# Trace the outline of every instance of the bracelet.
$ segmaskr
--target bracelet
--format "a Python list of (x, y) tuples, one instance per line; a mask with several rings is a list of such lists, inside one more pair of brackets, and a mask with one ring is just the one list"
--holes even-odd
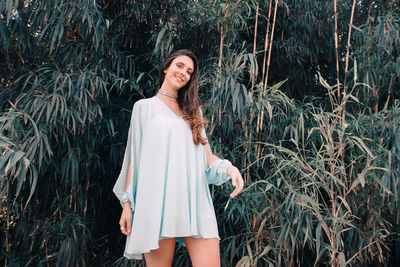
[[(124, 201), (122, 204), (123, 208), (128, 207), (131, 209), (131, 204), (129, 200), (128, 201)], [(128, 203), (130, 204), (127, 206), (123, 204)]]

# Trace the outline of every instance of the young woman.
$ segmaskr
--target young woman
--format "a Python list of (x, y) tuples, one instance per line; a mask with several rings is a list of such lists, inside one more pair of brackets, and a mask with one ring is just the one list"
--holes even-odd
[(171, 266), (173, 258), (176, 241), (184, 244), (188, 250), (193, 266), (220, 266), (219, 237), (216, 219), (208, 184), (220, 185), (230, 179), (235, 189), (230, 196), (235, 197), (243, 190), (243, 179), (238, 169), (227, 160), (222, 160), (212, 153), (206, 137), (204, 126), (206, 121), (202, 116), (198, 94), (199, 69), (196, 56), (190, 50), (178, 50), (167, 57), (161, 68), (160, 75), (161, 88), (156, 96), (138, 101), (134, 104), (122, 168), (113, 190), (123, 206), (122, 214), (119, 222), (121, 231), (127, 238), (124, 256), (131, 259), (142, 259), (144, 255), (147, 266)]

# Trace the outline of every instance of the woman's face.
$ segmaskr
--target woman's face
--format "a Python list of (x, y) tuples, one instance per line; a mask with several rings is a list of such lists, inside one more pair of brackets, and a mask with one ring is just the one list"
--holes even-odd
[(194, 70), (194, 64), (191, 58), (185, 55), (182, 55), (175, 58), (171, 63), (168, 68), (165, 69), (164, 72), (165, 75), (163, 83), (167, 83), (173, 89), (177, 90), (185, 86), (189, 81)]

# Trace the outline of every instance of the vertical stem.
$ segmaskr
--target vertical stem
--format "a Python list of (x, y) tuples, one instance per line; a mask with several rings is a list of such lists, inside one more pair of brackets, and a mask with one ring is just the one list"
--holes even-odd
[(222, 64), (222, 59), (223, 47), (223, 43), (225, 36), (224, 29), (223, 25), (221, 25), (220, 30), (220, 43), (219, 54), (218, 67), (221, 68)]
[(391, 89), (393, 80), (394, 74), (392, 74), (391, 77), (388, 90), (388, 95), (384, 108), (385, 112), (387, 110), (389, 102), (391, 95)]
[[(270, 0), (269, 5), (268, 18), (267, 20), (266, 33), (264, 45), (264, 53), (263, 62), (262, 75), (261, 88), (263, 91), (264, 87), (265, 72), (266, 66), (266, 58), (268, 46), (269, 34), (270, 21), (272, 8), (272, 0)], [(257, 123), (256, 132), (258, 135), (260, 123), (260, 116), (257, 117)], [(259, 94), (259, 101), (261, 101), (263, 95), (262, 90)]]
[[(278, 5), (278, 0), (275, 0), (274, 14), (271, 32), (271, 35), (269, 43), (268, 54), (267, 66), (266, 70), (266, 74), (263, 92), (263, 96), (265, 95), (265, 91), (268, 81), (269, 71), (271, 55), (273, 39), (274, 37), (274, 30), (276, 22), (276, 17)], [(260, 121), (260, 130), (262, 130), (263, 124), (264, 110), (262, 109)]]
[(337, 80), (338, 94), (338, 98), (340, 98), (340, 92), (339, 67), (339, 62), (338, 43), (338, 19), (337, 4), (337, 0), (334, 0), (334, 9), (335, 27), (334, 40), (335, 46), (336, 58), (336, 62)]
[[(273, 33), (276, 17), (277, 4), (278, 2), (277, 0), (275, 1), (274, 14), (273, 24), (271, 32), (271, 37), (269, 40), (269, 29), (272, 7), (272, 0), (270, 0), (269, 7), (268, 18), (267, 31), (265, 40), (264, 53), (264, 57), (262, 77), (262, 90), (260, 93), (259, 97), (259, 101), (262, 101), (261, 100), (265, 94), (265, 90), (266, 90), (268, 73), (270, 61), (270, 57), (271, 53), (270, 52), (272, 45), (271, 45), (273, 38)], [(257, 119), (257, 123), (256, 134), (259, 135), (259, 134), (262, 129), (264, 110), (263, 106), (261, 104), (261, 112), (258, 117)], [(256, 149), (257, 155), (257, 160), (259, 157), (260, 149), (260, 145), (257, 145)], [(265, 60), (266, 62), (266, 52), (268, 49), (269, 46), (268, 56), (268, 60), (266, 64)], [(265, 70), (266, 69), (267, 73), (264, 77)]]
[[(252, 114), (253, 112), (251, 106), (250, 108), (250, 118), (249, 123), (246, 123), (245, 130), (245, 134), (246, 138), (248, 141), (246, 147), (245, 145), (245, 150), (244, 155), (245, 155), (244, 159), (244, 163), (243, 165), (246, 170), (247, 164), (247, 162), (249, 158), (251, 142), (252, 134), (251, 130), (249, 130), (249, 128), (252, 122)], [(256, 59), (256, 43), (258, 24), (259, 4), (258, 0), (257, 3), (256, 12), (255, 29), (253, 47), (253, 58)], [(247, 170), (244, 176), (245, 183), (246, 183), (250, 182), (248, 181), (250, 176), (248, 167)], [(252, 78), (253, 83), (252, 84), (252, 90), (253, 90), (255, 78), (255, 66), (253, 66), (252, 70), (252, 74), (253, 80)], [(250, 99), (251, 104), (253, 102), (252, 100), (254, 99)]]
[[(227, 17), (229, 10), (229, 5), (226, 5), (223, 19), (221, 27), (221, 35), (220, 48), (220, 52), (218, 64), (219, 73), (217, 78), (218, 84), (218, 88), (221, 88), (222, 84), (222, 75), (221, 71), (222, 65), (223, 45), (223, 40), (224, 42), (225, 35), (228, 30), (228, 26), (225, 21)], [(218, 120), (219, 124), (221, 124), (222, 118), (222, 101), (219, 101), (218, 114)], [(222, 148), (222, 142), (221, 135), (219, 135), (219, 152), (221, 152)]]
[[(221, 25), (220, 28), (220, 40), (219, 55), (218, 66), (217, 83), (217, 85), (220, 79), (220, 69), (222, 65), (222, 59), (223, 47), (223, 43), (225, 35), (224, 32), (223, 25)], [(215, 115), (215, 105), (214, 107), (215, 101), (215, 96), (213, 99), (213, 104), (211, 120), (211, 125), (215, 124), (214, 123)], [(217, 89), (216, 86), (215, 88), (214, 86), (214, 93)], [(212, 134), (212, 132), (210, 132), (210, 137)]]
[[(249, 149), (251, 142), (251, 132), (249, 135), (249, 128), (248, 124), (246, 124), (245, 131), (245, 137), (246, 137), (248, 141), (244, 149), (244, 154), (245, 156), (243, 158), (243, 166), (246, 170), (247, 165), (249, 150)], [(248, 177), (249, 177), (248, 171), (246, 171), (244, 179), (245, 183), (249, 182), (248, 181)]]
[(257, 36), (258, 22), (259, 5), (259, 3), (257, 0), (256, 15), (255, 26), (255, 30), (253, 44), (253, 55), (255, 58), (256, 48), (256, 40)]
[[(274, 30), (276, 22), (276, 16), (277, 12), (278, 0), (275, 1), (274, 13), (273, 24), (272, 23), (271, 37), (270, 39), (268, 53), (267, 68), (265, 82), (264, 87), (265, 89), (268, 82), (268, 78), (270, 63), (271, 55), (272, 45), (274, 34)], [(265, 93), (264, 89), (263, 91), (263, 95)]]
[(355, 9), (356, 0), (353, 0), (353, 3), (352, 8), (350, 21), (349, 28), (348, 38), (347, 45), (345, 69), (344, 87), (344, 93), (346, 92), (346, 88), (347, 84), (346, 85), (348, 67), (349, 61), (349, 55), (351, 36), (351, 29), (353, 22), (354, 15)]
[[(10, 189), (10, 187), (8, 184), (8, 191), (9, 191), (7, 195), (6, 204), (6, 221), (5, 238), (5, 249), (7, 253), (9, 249), (9, 233), (10, 217), (9, 219), (10, 213), (10, 208), (8, 196), (11, 195)], [(7, 267), (7, 257), (5, 257), (5, 265), (3, 266)]]
[[(378, 113), (379, 109), (379, 95), (380, 87), (378, 86), (375, 91), (374, 93), (375, 99), (376, 97), (376, 102), (374, 106), (374, 113)], [(381, 76), (380, 74), (379, 80), (381, 80)]]
[[(264, 87), (263, 85), (264, 83), (266, 63), (266, 57), (268, 45), (269, 34), (270, 20), (272, 8), (272, 0), (270, 0), (269, 7), (267, 25), (266, 30), (266, 34), (264, 46), (264, 54), (263, 63), (262, 76), (262, 80), (261, 85), (263, 89)], [(260, 92), (259, 98), (261, 101), (262, 95)]]
[(286, 19), (287, 13), (285, 8), (284, 12), (284, 16), (282, 29), (281, 36), (281, 40), (283, 40), (284, 36), (285, 25), (286, 23)]
[[(347, 43), (345, 69), (344, 85), (343, 90), (344, 95), (346, 94), (347, 86), (347, 76), (349, 61), (349, 56), (351, 37), (351, 29), (353, 22), (354, 15), (355, 9), (356, 0), (353, 0), (351, 15), (349, 26), (348, 39)], [(345, 120), (345, 106), (343, 108), (342, 119), (342, 123), (344, 126)], [(342, 159), (344, 160), (344, 152), (342, 155)]]
[[(336, 58), (337, 83), (338, 91), (338, 98), (340, 102), (340, 84), (339, 63), (338, 40), (338, 19), (337, 4), (337, 0), (334, 0), (334, 9), (335, 29), (334, 38)], [(334, 193), (334, 183), (335, 182), (331, 181), (330, 186), (330, 191), (331, 191), (330, 195), (332, 206), (332, 216), (335, 216), (336, 212), (336, 199)], [(335, 267), (338, 263), (337, 260), (337, 255), (336, 251), (331, 251), (330, 256), (331, 254), (331, 265)], [(336, 249), (336, 235), (334, 230), (333, 233), (333, 237), (330, 241), (332, 247)], [(340, 147), (339, 149), (340, 151), (343, 145), (342, 135), (340, 135), (339, 139), (339, 145)], [(331, 168), (331, 172), (334, 173), (335, 163), (332, 163)], [(342, 115), (344, 116), (344, 111), (342, 110), (338, 112), (338, 116)], [(333, 220), (333, 231), (336, 227), (336, 220)], [(344, 122), (344, 117), (341, 118), (342, 125)], [(337, 152), (341, 155), (341, 151)], [(342, 101), (344, 100), (342, 97)], [(342, 155), (343, 157), (343, 152)]]
[[(259, 2), (257, 1), (256, 13), (255, 28), (254, 36), (253, 41), (253, 57), (255, 60), (256, 56), (256, 47), (257, 45), (256, 41), (257, 37), (258, 21), (259, 7)], [(255, 65), (254, 65), (251, 70), (251, 75), (252, 87), (254, 87), (255, 77)]]
[[(220, 40), (219, 51), (218, 70), (217, 75), (216, 82), (218, 86), (217, 87), (220, 87), (221, 83), (221, 74), (222, 60), (223, 50), (223, 46), (225, 35), (224, 23), (228, 10), (228, 6), (226, 6), (224, 16), (220, 26)], [(212, 128), (211, 126), (210, 136), (211, 138), (214, 129), (215, 129), (214, 125), (215, 115), (215, 97), (213, 97), (212, 104), (211, 124)], [(218, 88), (214, 87), (214, 95), (217, 90), (217, 89)], [(219, 111), (219, 115), (220, 113), (222, 111)]]
[[(86, 214), (88, 205), (88, 197), (86, 194), (85, 199), (85, 203), (83, 213), (83, 217), (86, 218)], [(84, 192), (88, 192), (89, 190), (90, 180), (90, 176), (87, 172), (88, 177), (86, 181), (86, 191)]]

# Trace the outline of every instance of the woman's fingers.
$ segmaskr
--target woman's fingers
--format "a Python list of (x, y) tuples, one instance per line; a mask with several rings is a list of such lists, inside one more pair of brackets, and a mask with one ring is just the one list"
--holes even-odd
[(126, 226), (127, 230), (125, 231), (127, 231), (127, 235), (130, 235), (131, 233), (131, 226), (130, 219), (128, 223), (127, 221), (127, 228)]
[(235, 198), (240, 192), (238, 188), (238, 186), (230, 195), (231, 198)]
[(131, 222), (131, 216), (130, 216), (123, 211), (120, 221), (119, 221), (121, 233), (128, 236), (131, 234), (131, 225), (130, 220)]
[(233, 175), (232, 179), (232, 183), (235, 187), (234, 191), (233, 191), (230, 195), (231, 198), (235, 198), (243, 189), (244, 183), (242, 178), (240, 174), (240, 173)]
[(125, 223), (124, 225), (126, 226), (121, 226), (121, 233), (125, 235), (130, 236), (131, 232), (131, 230), (130, 223)]

